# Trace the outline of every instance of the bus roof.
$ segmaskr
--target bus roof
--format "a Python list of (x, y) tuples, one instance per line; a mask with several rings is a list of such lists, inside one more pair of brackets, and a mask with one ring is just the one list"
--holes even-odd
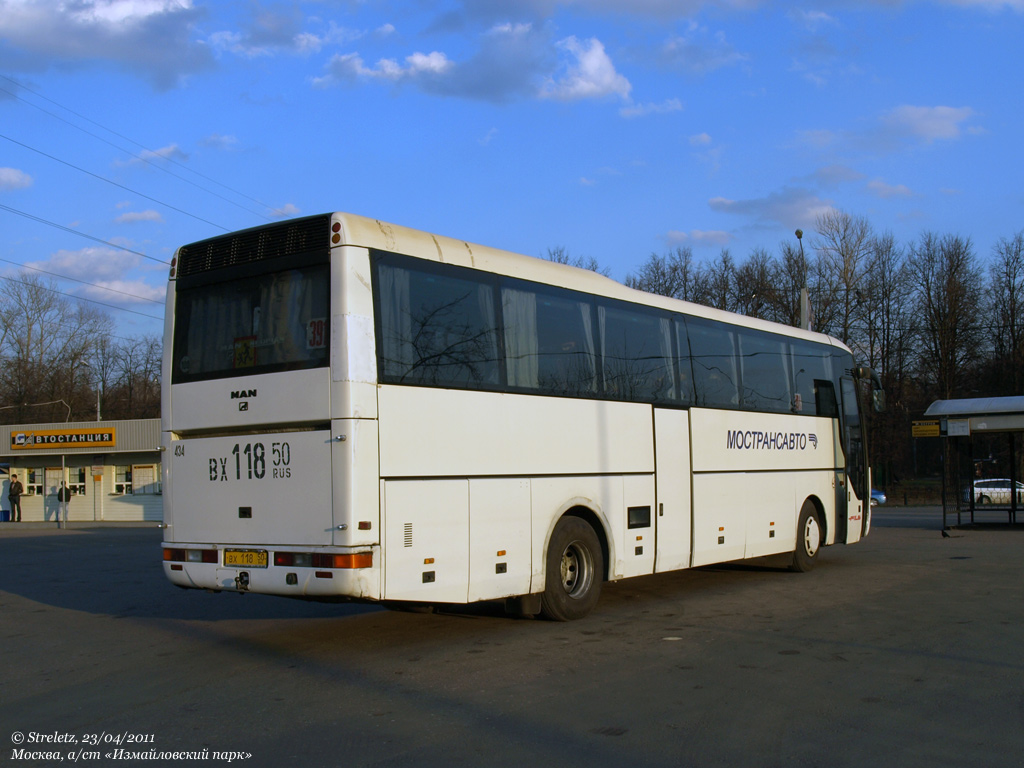
[(350, 245), (394, 252), (437, 262), (467, 267), (635, 303), (657, 307), (671, 311), (833, 345), (849, 351), (848, 347), (839, 340), (823, 334), (634, 289), (593, 271), (438, 235), (353, 214), (338, 212), (331, 214), (332, 223), (340, 224), (340, 240), (334, 245)]

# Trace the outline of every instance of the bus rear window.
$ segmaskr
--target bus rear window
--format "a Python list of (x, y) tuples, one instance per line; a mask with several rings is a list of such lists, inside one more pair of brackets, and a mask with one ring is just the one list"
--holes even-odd
[(326, 264), (238, 278), (230, 281), (179, 289), (176, 298), (176, 322), (174, 340), (172, 382), (177, 383), (327, 366), (329, 362), (329, 273)]

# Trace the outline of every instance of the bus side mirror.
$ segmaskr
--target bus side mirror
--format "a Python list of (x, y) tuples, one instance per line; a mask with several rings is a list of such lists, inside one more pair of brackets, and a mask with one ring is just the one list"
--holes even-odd
[(874, 390), (872, 393), (872, 403), (875, 412), (880, 413), (884, 412), (886, 409), (886, 398), (884, 390)]

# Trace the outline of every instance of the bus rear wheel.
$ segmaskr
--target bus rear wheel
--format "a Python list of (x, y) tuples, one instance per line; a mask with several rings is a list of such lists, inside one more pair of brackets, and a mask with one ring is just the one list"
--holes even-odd
[(823, 540), (823, 530), (821, 526), (818, 510), (812, 501), (806, 500), (802, 507), (798, 524), (796, 548), (794, 552), (790, 570), (797, 572), (807, 572), (813, 569)]
[(563, 517), (556, 525), (551, 537), (546, 556), (546, 586), (541, 598), (541, 614), (549, 620), (566, 621), (579, 619), (589, 614), (599, 599), (604, 569), (602, 552), (599, 540), (592, 527), (583, 519), (575, 517)]

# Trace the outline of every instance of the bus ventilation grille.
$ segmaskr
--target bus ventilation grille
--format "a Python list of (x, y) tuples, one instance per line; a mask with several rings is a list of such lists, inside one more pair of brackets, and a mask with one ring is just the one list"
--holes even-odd
[(279, 224), (255, 228), (190, 244), (181, 248), (178, 257), (178, 277), (185, 277), (227, 267), (297, 254), (322, 250), (326, 254), (330, 246), (330, 216), (321, 215), (292, 220)]

